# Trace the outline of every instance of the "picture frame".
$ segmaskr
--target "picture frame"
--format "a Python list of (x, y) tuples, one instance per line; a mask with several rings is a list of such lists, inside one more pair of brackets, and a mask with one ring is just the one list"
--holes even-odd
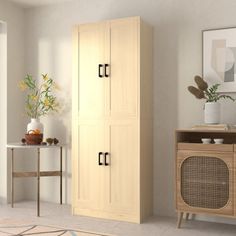
[(216, 84), (220, 84), (219, 88), (219, 92), (229, 93), (236, 92), (236, 27), (227, 27), (229, 28), (210, 29), (202, 31), (202, 74), (204, 79), (211, 85)]

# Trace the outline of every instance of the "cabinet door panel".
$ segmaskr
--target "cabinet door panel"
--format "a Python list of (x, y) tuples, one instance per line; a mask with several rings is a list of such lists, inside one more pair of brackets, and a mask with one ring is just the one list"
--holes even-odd
[(138, 27), (137, 19), (123, 19), (123, 20), (110, 21), (110, 79), (107, 80), (106, 109), (107, 113), (114, 118), (119, 117), (128, 118), (137, 116), (138, 92)]
[(107, 136), (106, 137), (106, 145), (109, 152), (109, 157), (108, 161), (109, 165), (106, 169), (105, 176), (105, 186), (107, 195), (103, 198), (106, 198), (105, 205), (106, 210), (121, 214), (134, 214), (137, 209), (138, 200), (139, 192), (138, 194), (139, 178), (139, 171), (138, 140), (138, 130), (136, 125), (134, 125), (134, 122), (117, 122), (119, 121), (111, 122), (105, 126)]
[[(105, 41), (106, 24), (92, 24), (90, 25), (85, 25), (80, 26), (79, 31), (79, 55), (78, 60), (79, 66), (78, 70), (79, 80), (79, 86), (78, 90), (79, 96), (78, 108), (80, 117), (98, 117), (104, 115), (104, 78), (100, 78), (98, 75), (99, 71), (99, 64), (104, 64), (104, 55), (105, 51), (104, 47)], [(101, 68), (101, 76), (104, 73), (103, 68)]]
[(100, 209), (101, 194), (100, 187), (102, 188), (102, 184), (103, 182), (101, 178), (102, 176), (101, 174), (103, 170), (102, 166), (98, 165), (98, 155), (103, 149), (103, 139), (104, 127), (102, 123), (96, 122), (88, 122), (79, 125), (78, 140), (79, 141), (78, 148), (78, 155), (76, 163), (77, 167), (77, 173), (74, 174), (78, 175), (74, 178), (76, 182), (75, 187), (77, 189), (76, 194), (77, 197), (76, 206), (82, 209), (85, 208), (97, 210)]

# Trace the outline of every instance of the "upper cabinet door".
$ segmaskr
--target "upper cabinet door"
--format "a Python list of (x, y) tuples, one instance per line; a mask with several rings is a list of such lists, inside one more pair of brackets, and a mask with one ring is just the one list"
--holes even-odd
[(84, 25), (79, 26), (78, 47), (78, 96), (78, 110), (80, 118), (98, 118), (104, 116), (104, 76), (104, 69), (105, 53), (107, 53), (105, 50), (106, 38), (108, 35), (109, 29), (108, 31), (107, 23), (100, 23), (96, 24), (92, 24)]
[(139, 18), (135, 17), (133, 18), (129, 18), (117, 20), (110, 21), (110, 51), (109, 74), (110, 78), (106, 80), (106, 115), (112, 118), (125, 118), (136, 117), (138, 113), (138, 92), (139, 70), (138, 64), (139, 44), (139, 32), (138, 30)]

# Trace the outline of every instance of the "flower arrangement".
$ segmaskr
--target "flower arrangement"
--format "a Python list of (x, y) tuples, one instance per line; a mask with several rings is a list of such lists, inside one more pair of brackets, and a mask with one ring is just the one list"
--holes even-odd
[(198, 88), (197, 88), (193, 86), (188, 86), (188, 88), (189, 92), (193, 94), (197, 99), (206, 99), (206, 102), (216, 102), (221, 99), (229, 99), (233, 101), (235, 101), (235, 99), (228, 95), (223, 94), (219, 94), (217, 91), (220, 85), (221, 84), (216, 84), (212, 85), (209, 89), (207, 82), (203, 80), (204, 79), (199, 76), (198, 75), (194, 77), (195, 83), (196, 83)]
[(26, 113), (30, 118), (34, 118), (36, 119), (40, 117), (41, 116), (47, 115), (49, 112), (53, 111), (57, 112), (59, 108), (59, 104), (56, 98), (53, 93), (54, 91), (58, 89), (58, 87), (56, 83), (55, 83), (53, 79), (49, 78), (47, 74), (42, 74), (42, 80), (41, 84), (38, 85), (36, 80), (30, 75), (27, 75), (24, 79), (20, 81), (19, 86), (20, 87), (22, 91), (26, 91), (27, 92), (26, 99)]

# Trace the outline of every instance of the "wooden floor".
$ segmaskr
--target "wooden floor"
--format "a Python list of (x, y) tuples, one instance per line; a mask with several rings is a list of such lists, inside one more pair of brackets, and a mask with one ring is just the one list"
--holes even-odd
[(183, 220), (181, 229), (176, 229), (176, 218), (162, 217), (153, 217), (144, 223), (142, 224), (137, 224), (129, 223), (85, 217), (75, 216), (71, 216), (71, 209), (69, 205), (62, 205), (42, 202), (41, 207), (41, 217), (36, 217), (36, 202), (23, 202), (19, 203), (16, 203), (14, 210), (10, 206), (2, 205), (0, 207), (0, 226), (7, 226), (10, 222), (14, 221), (16, 225), (26, 224), (43, 226), (47, 226), (66, 229), (87, 231), (96, 233), (101, 236), (105, 234), (117, 236), (192, 236), (236, 236), (236, 225), (213, 223), (191, 220), (191, 219), (187, 222)]

